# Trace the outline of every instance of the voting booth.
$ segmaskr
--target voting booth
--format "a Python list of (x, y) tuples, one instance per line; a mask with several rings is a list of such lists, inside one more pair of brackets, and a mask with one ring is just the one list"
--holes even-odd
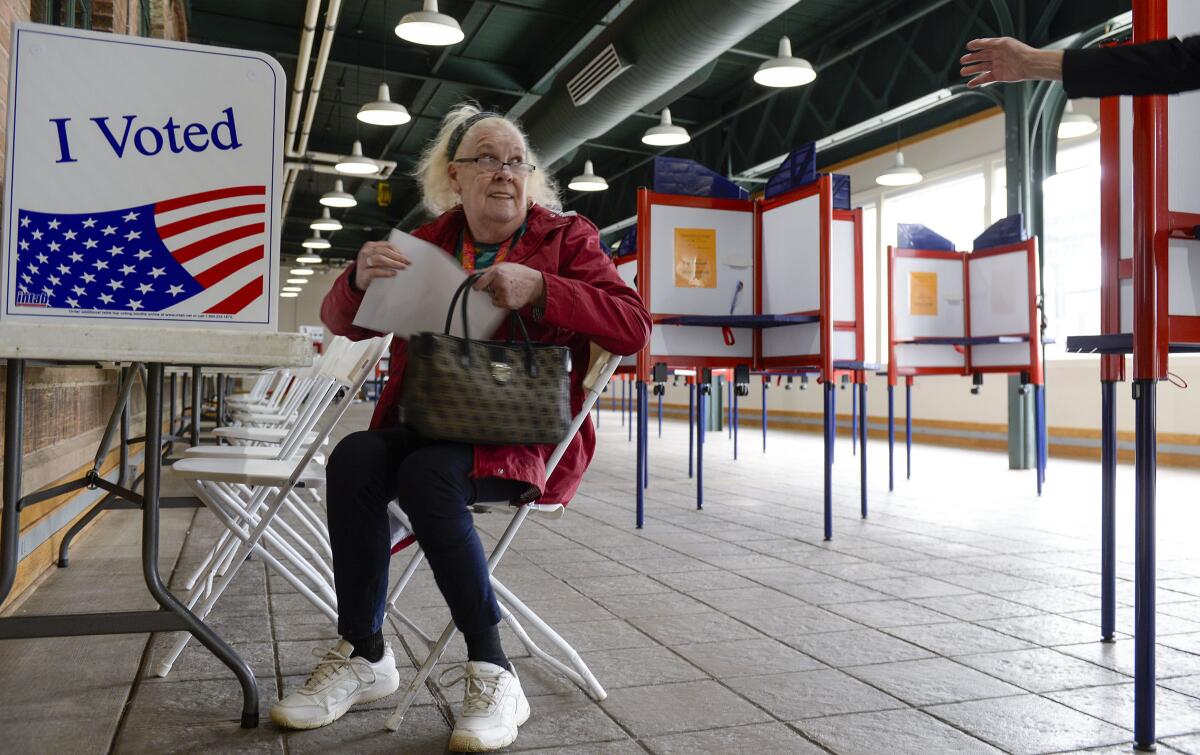
[(1034, 391), (1037, 489), (1040, 496), (1044, 478), (1046, 448), (1042, 348), (1038, 310), (1038, 240), (1032, 239), (971, 251), (888, 247), (889, 323), (888, 357), (889, 413), (889, 490), (893, 485), (891, 450), (894, 443), (893, 390), (902, 377), (907, 388), (906, 437), (911, 477), (911, 387), (914, 377), (925, 375), (979, 376), (989, 373), (1016, 375)]
[(0, 319), (27, 322), (83, 321), (113, 325), (233, 328), (274, 331), (277, 327), (284, 74), (276, 61), (266, 54), (20, 23), (13, 30), (12, 74), (9, 83), (3, 237), (0, 247)]
[[(736, 426), (736, 401), (754, 369), (760, 373), (814, 375), (825, 388), (825, 537), (832, 537), (831, 469), (835, 437), (834, 382), (843, 377), (853, 380), (857, 397), (865, 404), (864, 315), (861, 210), (834, 209), (833, 177), (827, 175), (768, 199), (745, 199), (667, 194), (640, 188), (638, 196), (637, 288), (655, 324), (648, 346), (638, 355), (639, 415), (645, 416), (645, 382), (660, 382), (671, 369), (696, 370), (696, 417), (706, 416), (707, 373), (719, 368), (735, 370), (730, 423)], [(704, 430), (702, 418), (696, 425), (697, 508), (703, 505), (702, 453)], [(862, 516), (866, 515), (866, 453), (862, 453)], [(642, 486), (638, 487), (638, 523), (642, 522)]]

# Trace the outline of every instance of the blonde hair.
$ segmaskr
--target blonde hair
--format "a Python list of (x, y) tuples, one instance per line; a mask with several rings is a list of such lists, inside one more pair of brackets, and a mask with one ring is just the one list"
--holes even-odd
[[(449, 147), (457, 129), (470, 119), (484, 111), (472, 103), (461, 103), (449, 111), (443, 119), (442, 124), (434, 139), (427, 144), (412, 173), (421, 186), (423, 206), (434, 215), (439, 215), (460, 204), (460, 198), (451, 185), (447, 169), (452, 156), (448, 154)], [(557, 211), (561, 206), (557, 183), (552, 176), (539, 165), (537, 156), (530, 147), (527, 135), (517, 122), (500, 115), (479, 120), (459, 136), (460, 142), (465, 141), (466, 134), (477, 124), (497, 120), (507, 123), (517, 131), (525, 145), (525, 160), (539, 167), (526, 180), (526, 196), (534, 202)]]

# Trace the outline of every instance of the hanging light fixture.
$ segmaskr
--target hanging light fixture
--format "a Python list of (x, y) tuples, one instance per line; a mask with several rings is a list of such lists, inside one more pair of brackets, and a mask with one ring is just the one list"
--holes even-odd
[(311, 276), (315, 274), (315, 271), (310, 268), (294, 268), (289, 271), (289, 275), (298, 276)]
[(878, 185), (893, 187), (913, 185), (922, 181), (923, 177), (917, 168), (905, 164), (902, 151), (897, 150), (895, 163), (875, 179)]
[(319, 202), (326, 207), (343, 208), (353, 207), (358, 203), (354, 196), (344, 191), (342, 180), (337, 179), (333, 190), (325, 193), (320, 197)]
[(592, 161), (586, 159), (583, 173), (571, 179), (568, 188), (572, 190), (587, 192), (596, 191), (602, 191), (608, 188), (607, 180), (595, 174)]
[(388, 83), (380, 83), (377, 100), (363, 105), (357, 113), (358, 120), (372, 125), (389, 126), (397, 126), (410, 122), (411, 116), (403, 105), (391, 101)]
[(288, 278), (285, 282), (289, 285), (302, 285), (307, 283), (309, 281), (305, 278)]
[(296, 286), (286, 286), (281, 289), (282, 292), (287, 293), (298, 293), (302, 292), (303, 288)]
[(332, 218), (328, 208), (324, 208), (322, 212), (321, 216), (310, 222), (310, 229), (317, 231), (337, 231), (342, 229), (342, 223), (337, 219)]
[(319, 231), (315, 231), (312, 237), (307, 238), (300, 243), (305, 249), (326, 249), (330, 248), (331, 244), (327, 239), (322, 238)]
[(790, 39), (785, 35), (779, 41), (777, 57), (763, 62), (754, 74), (754, 81), (760, 85), (779, 88), (803, 86), (815, 80), (817, 75), (811, 64), (806, 59), (793, 57)]
[(669, 108), (664, 108), (661, 113), (661, 119), (659, 124), (648, 129), (642, 137), (642, 143), (653, 146), (676, 146), (690, 142), (690, 136), (685, 128), (672, 124)]
[(356, 139), (353, 144), (351, 154), (340, 157), (334, 168), (339, 172), (352, 175), (367, 175), (379, 172), (380, 168), (376, 162), (363, 155), (361, 141)]
[(1057, 134), (1059, 139), (1071, 139), (1089, 135), (1095, 132), (1098, 127), (1094, 119), (1086, 113), (1074, 113), (1072, 102), (1068, 102), (1058, 128)]
[(283, 292), (279, 294), (280, 298), (294, 298), (298, 297), (298, 293), (292, 292)]
[(305, 265), (312, 265), (319, 264), (323, 261), (322, 258), (314, 253), (307, 253), (301, 255), (296, 258), (297, 263)]
[(424, 0), (423, 10), (407, 13), (395, 28), (396, 35), (402, 39), (416, 44), (432, 46), (446, 46), (460, 43), (464, 38), (464, 33), (456, 20), (450, 16), (439, 12), (437, 0)]

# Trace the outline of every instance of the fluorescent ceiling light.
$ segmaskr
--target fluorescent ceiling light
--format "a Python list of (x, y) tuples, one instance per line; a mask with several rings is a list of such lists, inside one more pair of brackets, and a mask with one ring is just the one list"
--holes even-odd
[(895, 163), (876, 178), (877, 184), (885, 186), (906, 186), (918, 183), (923, 180), (923, 176), (917, 168), (905, 165), (902, 151), (897, 151)]
[(382, 82), (379, 87), (377, 100), (363, 105), (357, 113), (358, 120), (372, 125), (389, 126), (397, 126), (410, 122), (411, 116), (403, 105), (391, 101), (388, 84)]
[(1086, 113), (1074, 113), (1072, 103), (1068, 102), (1057, 131), (1058, 139), (1063, 140), (1086, 136), (1096, 132), (1098, 127), (1094, 119)]
[(803, 86), (814, 81), (817, 75), (811, 64), (806, 59), (793, 57), (790, 40), (786, 35), (780, 38), (777, 57), (763, 62), (754, 75), (754, 81), (760, 85), (779, 88)]
[(334, 168), (339, 172), (352, 175), (370, 175), (380, 172), (380, 166), (373, 160), (363, 155), (361, 141), (355, 140), (352, 146), (351, 154), (340, 157)]
[(409, 13), (404, 16), (394, 30), (397, 36), (412, 43), (431, 46), (446, 46), (460, 43), (464, 38), (464, 33), (456, 20), (450, 16), (439, 12), (437, 0), (424, 0), (423, 10)]
[(310, 268), (294, 268), (289, 271), (289, 275), (298, 276), (310, 276), (314, 275), (314, 271)]
[(663, 108), (661, 116), (660, 124), (649, 128), (642, 137), (642, 143), (653, 146), (676, 146), (690, 142), (690, 136), (685, 128), (672, 124), (669, 108)]
[(568, 188), (572, 190), (588, 192), (595, 191), (602, 191), (607, 189), (608, 185), (605, 179), (595, 174), (592, 161), (586, 159), (583, 174), (582, 174), (571, 179)]
[(346, 208), (353, 207), (358, 203), (354, 196), (344, 191), (342, 179), (336, 180), (334, 189), (322, 195), (319, 200), (320, 204), (328, 207), (341, 208)]
[(310, 223), (310, 229), (317, 231), (337, 231), (342, 229), (342, 224), (339, 220), (332, 218), (328, 208), (324, 208), (321, 216)]

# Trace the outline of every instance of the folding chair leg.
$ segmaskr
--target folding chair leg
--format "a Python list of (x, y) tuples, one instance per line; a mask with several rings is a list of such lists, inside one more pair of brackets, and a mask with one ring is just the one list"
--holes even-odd
[[(580, 686), (588, 690), (597, 701), (606, 700), (607, 694), (575, 649), (501, 583), (493, 577), (492, 582), (493, 587), (502, 600), (511, 607), (513, 611), (501, 606), (506, 621), (533, 655), (548, 663)], [(571, 665), (571, 669), (538, 647), (512, 614), (514, 610), (533, 625), (546, 638), (567, 657)]]
[(390, 592), (387, 599), (385, 614), (398, 634), (401, 633), (401, 624), (406, 627), (418, 636), (429, 651), (434, 646), (435, 640), (427, 635), (421, 628), (409, 619), (396, 607), (396, 603), (424, 558), (423, 550), (416, 546), (416, 552)]
[(432, 672), (433, 668), (444, 654), (450, 641), (456, 632), (455, 625), (451, 621), (446, 627), (412, 681), (407, 687), (401, 700), (394, 712), (387, 720), (385, 725), (389, 730), (394, 731), (398, 730), (421, 688)]

